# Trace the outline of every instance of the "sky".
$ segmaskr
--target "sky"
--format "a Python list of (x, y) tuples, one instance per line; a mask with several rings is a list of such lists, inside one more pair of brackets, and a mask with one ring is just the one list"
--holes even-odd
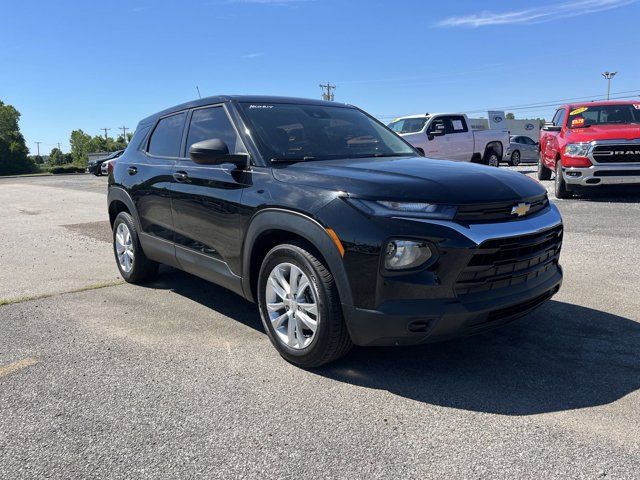
[(88, 1), (0, 0), (0, 100), (16, 107), (22, 114), (20, 126), (32, 153), (36, 153), (36, 141), (41, 142), (41, 154), (46, 154), (59, 142), (67, 153), (71, 130), (80, 128), (95, 136), (106, 126), (114, 136), (123, 125), (132, 131), (140, 119), (168, 107), (197, 98), (196, 85), (204, 96), (223, 94), (263, 94), (320, 98), (320, 83), (336, 83), (335, 100), (356, 105), (386, 121), (404, 114), (451, 111), (469, 112), (474, 117), (485, 116), (488, 109), (512, 110), (518, 118), (552, 117), (554, 106), (571, 97), (603, 98), (607, 87), (602, 71), (617, 71), (611, 90), (618, 96), (640, 96), (639, 28), (640, 0), (443, 1), (417, 0), (132, 0)]

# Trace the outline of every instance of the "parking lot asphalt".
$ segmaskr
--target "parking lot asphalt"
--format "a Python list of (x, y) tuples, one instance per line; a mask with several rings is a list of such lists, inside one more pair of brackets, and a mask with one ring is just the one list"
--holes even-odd
[[(310, 372), (296, 368), (281, 360), (264, 334), (255, 306), (226, 290), (186, 274), (164, 268), (154, 283), (139, 287), (120, 283), (109, 241), (105, 178), (82, 176), (0, 179), (1, 222), (0, 279), (0, 478), (461, 478), (639, 478), (640, 462), (640, 193), (612, 191), (587, 198), (557, 201), (566, 223), (562, 261), (566, 281), (557, 297), (527, 317), (496, 331), (439, 344), (407, 348), (357, 348), (337, 363)], [(515, 170), (532, 175), (534, 168), (525, 165)]]

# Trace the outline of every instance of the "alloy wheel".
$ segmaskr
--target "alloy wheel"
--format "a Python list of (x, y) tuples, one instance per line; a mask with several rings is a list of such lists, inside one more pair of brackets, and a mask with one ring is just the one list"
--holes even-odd
[(133, 269), (134, 253), (132, 237), (128, 227), (125, 223), (121, 223), (117, 226), (115, 238), (115, 246), (118, 260), (120, 267), (125, 273), (129, 273)]
[(274, 268), (269, 275), (266, 286), (265, 299), (269, 318), (277, 339), (283, 344), (291, 348), (299, 350), (310, 345), (317, 331), (319, 318), (316, 294), (306, 274), (298, 267), (290, 263), (281, 263)]

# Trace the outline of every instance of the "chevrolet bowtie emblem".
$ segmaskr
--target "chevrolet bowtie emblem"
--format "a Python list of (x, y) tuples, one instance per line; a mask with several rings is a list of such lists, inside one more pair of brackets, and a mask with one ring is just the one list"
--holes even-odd
[(531, 205), (527, 203), (519, 203), (519, 204), (513, 207), (512, 208), (511, 213), (512, 215), (516, 215), (520, 217), (525, 216), (529, 211), (531, 207)]

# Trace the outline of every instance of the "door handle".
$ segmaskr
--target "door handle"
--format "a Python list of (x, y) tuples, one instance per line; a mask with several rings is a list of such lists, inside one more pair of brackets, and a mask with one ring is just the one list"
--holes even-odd
[(183, 171), (173, 172), (173, 178), (178, 182), (186, 182), (190, 179), (187, 173)]
[(127, 171), (129, 175), (135, 175), (137, 172), (137, 167), (133, 166), (129, 166), (131, 167), (128, 167)]

